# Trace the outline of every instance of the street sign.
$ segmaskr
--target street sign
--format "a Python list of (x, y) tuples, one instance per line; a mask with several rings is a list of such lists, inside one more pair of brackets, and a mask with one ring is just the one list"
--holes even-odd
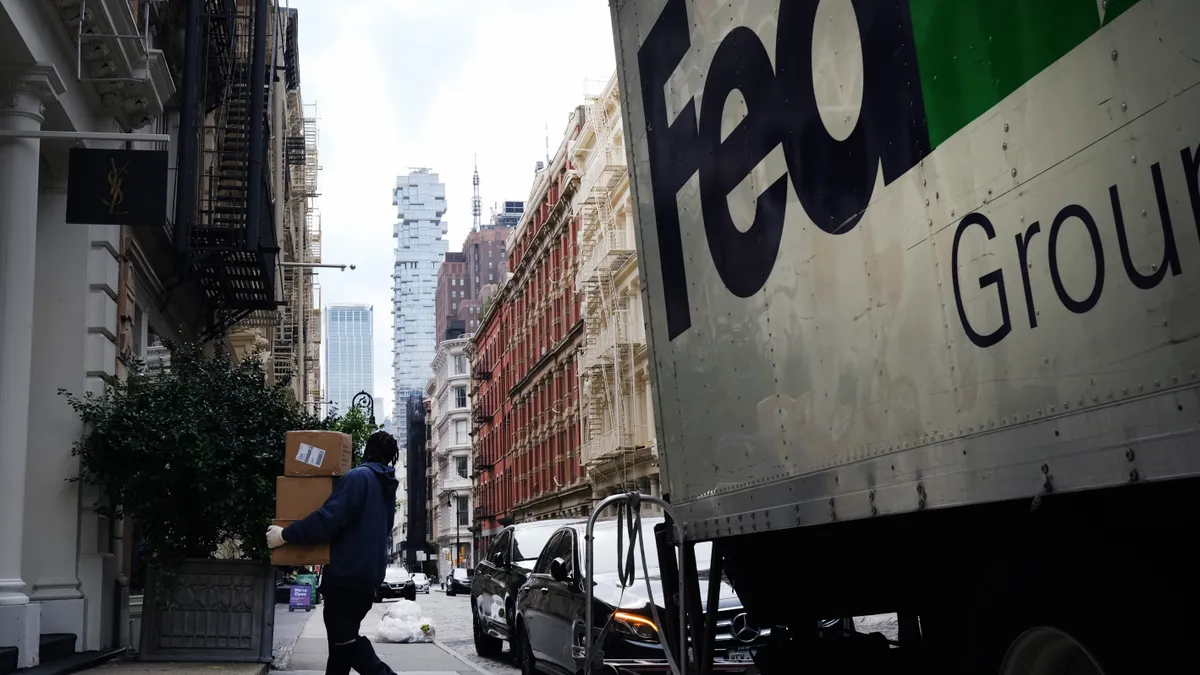
[(69, 158), (66, 222), (73, 224), (97, 224), (143, 226), (164, 226), (167, 220), (168, 154), (165, 150), (132, 150), (71, 148)]

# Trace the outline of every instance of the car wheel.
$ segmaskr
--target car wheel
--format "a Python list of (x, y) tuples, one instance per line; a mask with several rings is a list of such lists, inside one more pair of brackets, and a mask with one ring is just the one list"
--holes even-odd
[(481, 621), (475, 612), (472, 612), (474, 645), (477, 654), (482, 657), (491, 658), (497, 657), (502, 653), (503, 643), (500, 639), (487, 634), (484, 629)]
[(446, 595), (452, 597), (456, 595), (456, 593), (452, 586), (447, 586), (446, 593)]
[(522, 675), (537, 675), (538, 671), (536, 662), (525, 628), (523, 624), (518, 624), (516, 641), (518, 653), (518, 662)]

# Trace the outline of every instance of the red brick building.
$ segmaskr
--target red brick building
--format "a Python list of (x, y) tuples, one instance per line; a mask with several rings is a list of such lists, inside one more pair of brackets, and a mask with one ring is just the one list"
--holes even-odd
[[(454, 252), (447, 252), (438, 270), (435, 300), (436, 322), (436, 342), (439, 343), (446, 339), (446, 330), (451, 322), (460, 318), (460, 305), (467, 302), (467, 280), (468, 276), (466, 256), (462, 253)], [(464, 322), (462, 327), (466, 331), (470, 331)]]
[(446, 340), (446, 330), (455, 321), (461, 321), (464, 332), (473, 333), (478, 329), (482, 304), (493, 287), (503, 281), (507, 268), (506, 240), (514, 229), (504, 224), (520, 213), (523, 203), (509, 201), (507, 213), (508, 218), (494, 217), (492, 223), (470, 232), (464, 242), (462, 252), (448, 252), (439, 270), (435, 305), (437, 341)]
[(583, 326), (575, 285), (578, 223), (571, 205), (579, 184), (579, 175), (567, 158), (567, 148), (581, 127), (583, 107), (574, 112), (569, 128), (550, 166), (538, 171), (525, 214), (509, 239), (508, 266), (511, 274), (498, 293), (476, 332), (474, 366), (480, 369), (476, 377), (483, 378), (476, 394), (478, 427), (476, 431), (478, 525), (483, 533), (496, 528), (499, 517), (508, 516), (516, 521), (588, 514), (591, 498), (580, 459), (577, 353)]
[(512, 482), (506, 480), (509, 439), (506, 393), (511, 387), (513, 372), (507, 367), (508, 305), (503, 301), (508, 287), (505, 283), (492, 294), (492, 301), (481, 314), (480, 323), (471, 342), (472, 402), (473, 430), (472, 434), (474, 471), (473, 526), (475, 534), (475, 550), (482, 554), (490, 549), (492, 539), (501, 527), (498, 520), (508, 514), (513, 503)]

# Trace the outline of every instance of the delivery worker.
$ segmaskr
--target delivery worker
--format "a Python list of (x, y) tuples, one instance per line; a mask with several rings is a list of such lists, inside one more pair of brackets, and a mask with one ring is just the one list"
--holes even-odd
[(324, 598), (324, 619), (329, 647), (326, 675), (348, 675), (352, 668), (361, 675), (394, 675), (394, 671), (378, 658), (369, 640), (359, 634), (361, 622), (372, 606), (375, 594), (384, 580), (388, 557), (387, 542), (394, 522), (397, 485), (394, 468), (399, 452), (396, 440), (387, 432), (377, 431), (367, 439), (362, 464), (342, 477), (323, 506), (306, 517), (283, 528), (272, 525), (267, 532), (268, 547), (274, 548), (289, 542), (300, 544), (331, 543), (330, 564), (323, 568), (320, 589)]

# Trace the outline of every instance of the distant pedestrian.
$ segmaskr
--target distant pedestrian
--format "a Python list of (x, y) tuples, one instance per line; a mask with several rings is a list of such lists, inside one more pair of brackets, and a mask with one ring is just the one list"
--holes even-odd
[(394, 675), (394, 671), (379, 659), (368, 639), (359, 634), (362, 620), (372, 607), (375, 594), (384, 580), (388, 559), (388, 537), (394, 523), (397, 482), (394, 467), (400, 453), (396, 441), (388, 432), (376, 431), (367, 441), (362, 464), (341, 478), (331, 495), (320, 509), (284, 528), (272, 525), (267, 532), (268, 547), (274, 548), (289, 542), (300, 544), (331, 543), (331, 563), (323, 568), (320, 587), (325, 606), (323, 615), (329, 647), (326, 675), (348, 675), (352, 668), (361, 675)]

